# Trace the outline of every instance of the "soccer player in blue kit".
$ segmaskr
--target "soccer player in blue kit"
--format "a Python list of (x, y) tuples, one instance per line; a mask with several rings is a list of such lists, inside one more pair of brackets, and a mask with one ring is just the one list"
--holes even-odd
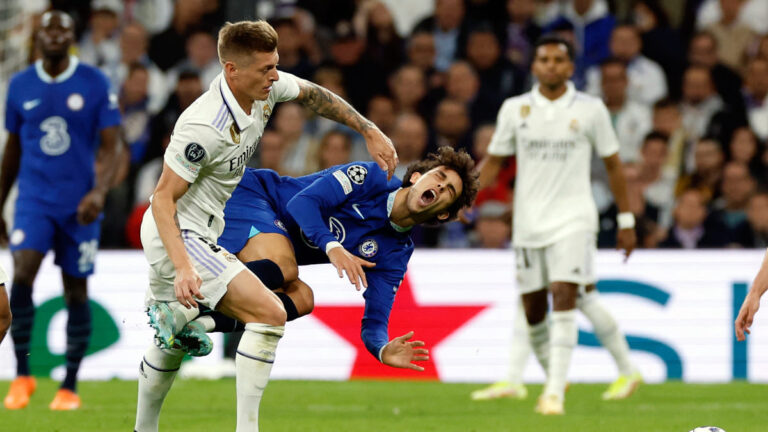
[[(288, 321), (310, 313), (314, 307), (312, 289), (298, 278), (298, 265), (331, 262), (336, 268), (340, 278), (345, 274), (358, 290), (364, 287), (365, 308), (360, 335), (368, 351), (386, 365), (417, 370), (424, 370), (412, 361), (427, 360), (427, 352), (422, 341), (409, 341), (414, 332), (389, 340), (387, 328), (394, 297), (406, 271), (413, 249), (409, 231), (416, 224), (445, 222), (455, 218), (460, 209), (471, 204), (477, 192), (477, 181), (472, 158), (465, 152), (442, 146), (437, 152), (410, 166), (402, 181), (396, 178), (387, 181), (387, 173), (371, 162), (353, 162), (299, 178), (282, 177), (272, 170), (248, 169), (225, 207), (225, 229), (217, 242), (233, 253), (269, 287), (274, 290), (284, 304)], [(202, 323), (206, 331), (232, 331), (239, 328), (235, 321), (216, 312), (206, 312), (192, 323)], [(191, 331), (189, 323), (178, 339), (180, 344), (188, 343), (201, 333)], [(188, 350), (197, 343), (179, 347)]]
[(9, 132), (0, 175), (0, 209), (5, 203), (14, 180), (19, 180), (13, 230), (9, 240), (5, 224), (0, 218), (0, 241), (10, 243), (14, 264), (10, 303), (13, 319), (11, 331), (17, 362), (17, 374), (4, 401), (7, 409), (25, 408), (37, 385), (29, 370), (30, 340), (35, 310), (32, 298), (32, 286), (42, 260), (49, 249), (55, 250), (55, 263), (61, 267), (66, 307), (68, 311), (66, 361), (66, 376), (50, 407), (54, 410), (70, 410), (80, 408), (80, 399), (76, 392), (77, 372), (88, 347), (91, 331), (91, 316), (87, 290), (87, 277), (94, 272), (94, 260), (99, 240), (101, 211), (116, 168), (119, 148), (117, 138), (120, 121), (116, 95), (109, 93), (109, 81), (98, 69), (78, 62), (77, 58), (69, 55), (69, 50), (74, 41), (74, 22), (70, 16), (60, 11), (50, 11), (43, 15), (37, 37), (42, 59), (13, 77), (9, 84), (5, 125)]

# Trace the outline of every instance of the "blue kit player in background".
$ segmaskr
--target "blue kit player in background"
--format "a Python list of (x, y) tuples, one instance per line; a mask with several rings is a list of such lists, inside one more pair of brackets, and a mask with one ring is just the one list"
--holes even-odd
[(62, 270), (65, 303), (68, 311), (66, 361), (66, 376), (50, 407), (54, 410), (79, 409), (80, 400), (76, 393), (77, 372), (88, 346), (91, 332), (91, 315), (87, 291), (87, 277), (93, 273), (93, 264), (99, 241), (101, 212), (116, 169), (118, 148), (117, 138), (120, 119), (116, 96), (109, 94), (109, 81), (98, 69), (83, 64), (68, 54), (75, 37), (73, 19), (63, 12), (51, 11), (42, 16), (37, 38), (42, 59), (14, 76), (9, 84), (5, 124), (9, 132), (0, 175), (0, 206), (5, 204), (14, 180), (19, 181), (13, 228), (9, 238), (5, 223), (0, 220), (0, 241), (10, 243), (14, 264), (10, 303), (13, 320), (11, 331), (17, 362), (17, 374), (4, 401), (7, 409), (21, 409), (27, 405), (36, 385), (29, 368), (30, 339), (35, 310), (32, 298), (32, 286), (42, 260), (51, 248), (55, 253), (55, 262)]
[[(370, 353), (388, 366), (424, 370), (412, 361), (426, 360), (428, 352), (421, 341), (409, 341), (414, 332), (389, 340), (387, 331), (389, 317), (396, 292), (404, 276), (414, 247), (408, 231), (416, 224), (445, 222), (455, 218), (460, 209), (471, 204), (477, 192), (477, 179), (471, 157), (465, 152), (443, 147), (427, 158), (410, 166), (402, 181), (396, 178), (387, 182), (387, 173), (371, 162), (353, 162), (299, 178), (281, 177), (272, 170), (248, 170), (225, 207), (225, 227), (218, 243), (233, 253), (281, 298), (289, 320), (311, 313), (314, 305), (312, 290), (298, 278), (298, 265), (332, 262), (341, 278), (344, 272), (358, 290), (364, 287), (365, 311), (362, 320), (361, 337)], [(235, 321), (215, 312), (207, 312), (190, 324), (182, 334), (200, 336), (200, 329), (188, 328), (196, 324), (208, 331), (231, 331), (237, 329)], [(179, 343), (187, 343), (195, 338), (179, 338)]]

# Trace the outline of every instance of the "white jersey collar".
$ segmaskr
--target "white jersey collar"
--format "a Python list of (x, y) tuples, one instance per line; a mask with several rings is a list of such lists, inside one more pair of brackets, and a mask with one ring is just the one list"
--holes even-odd
[[(393, 207), (395, 199), (397, 194), (402, 188), (398, 188), (390, 193), (387, 200), (387, 216), (390, 217)], [(409, 231), (412, 227), (403, 227), (396, 224), (390, 220), (390, 225), (391, 223), (392, 228), (399, 232), (405, 232)]]
[(35, 62), (35, 69), (39, 79), (48, 84), (55, 83), (60, 83), (65, 81), (73, 75), (80, 61), (74, 56), (69, 56), (69, 65), (63, 72), (55, 77), (50, 76), (45, 70), (43, 66), (43, 61), (41, 58)]
[(245, 113), (236, 100), (222, 72), (218, 75), (219, 83), (219, 90), (223, 100), (233, 118), (238, 129), (241, 131), (247, 128), (253, 123), (253, 119), (249, 114)]
[(532, 98), (535, 105), (540, 106), (549, 106), (566, 107), (570, 106), (575, 99), (576, 93), (574, 84), (569, 80), (566, 84), (567, 89), (565, 93), (555, 100), (551, 100), (542, 95), (539, 90), (539, 83), (535, 84), (531, 92)]

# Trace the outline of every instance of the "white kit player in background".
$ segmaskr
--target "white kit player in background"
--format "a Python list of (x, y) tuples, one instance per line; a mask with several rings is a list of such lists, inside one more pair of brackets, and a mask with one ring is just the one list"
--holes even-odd
[[(629, 348), (614, 319), (597, 298), (593, 266), (598, 228), (598, 214), (590, 187), (590, 163), (593, 147), (603, 160), (609, 175), (609, 183), (619, 210), (617, 248), (624, 249), (627, 258), (635, 246), (634, 217), (629, 210), (625, 183), (618, 154), (619, 146), (607, 109), (601, 100), (577, 91), (569, 80), (573, 72), (573, 50), (565, 40), (547, 35), (536, 43), (532, 72), (539, 82), (530, 92), (506, 100), (499, 111), (495, 132), (486, 157), (480, 164), (480, 188), (490, 185), (498, 174), (506, 157), (515, 155), (518, 173), (515, 184), (513, 242), (515, 249), (518, 286), (528, 325), (528, 336), (535, 355), (547, 373), (547, 382), (535, 410), (543, 414), (563, 414), (567, 374), (572, 352), (577, 342), (576, 307), (590, 319), (598, 337), (616, 361), (621, 376), (604, 395), (605, 400), (627, 397), (642, 379), (629, 360)], [(513, 352), (513, 375), (519, 379), (528, 351), (523, 347), (521, 356)], [(475, 400), (501, 393), (515, 393), (509, 384), (505, 390), (492, 387), (474, 395)], [(553, 296), (553, 310), (547, 322), (548, 290)], [(518, 347), (524, 338), (516, 337)]]
[(245, 166), (255, 150), (276, 102), (295, 100), (318, 114), (346, 125), (362, 134), (375, 161), (391, 176), (398, 161), (392, 142), (372, 123), (363, 117), (342, 99), (322, 87), (278, 71), (277, 34), (268, 23), (246, 21), (226, 24), (219, 32), (218, 49), (223, 71), (212, 83), (209, 89), (184, 111), (177, 122), (164, 157), (163, 171), (142, 222), (141, 239), (150, 268), (150, 285), (147, 294), (148, 313), (157, 343), (150, 346), (141, 361), (135, 432), (158, 431), (160, 409), (182, 361), (184, 352), (174, 348), (174, 341), (181, 329), (199, 313), (198, 303), (245, 323), (245, 331), (236, 350), (237, 432), (257, 431), (259, 404), (271, 370), (278, 341), (283, 335), (286, 313), (280, 300), (234, 256), (215, 243), (224, 229), (223, 208), (243, 174)]

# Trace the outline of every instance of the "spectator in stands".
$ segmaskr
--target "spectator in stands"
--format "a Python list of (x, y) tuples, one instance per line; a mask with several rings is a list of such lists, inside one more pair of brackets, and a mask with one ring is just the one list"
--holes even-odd
[[(665, 98), (654, 104), (653, 113), (653, 130), (660, 132), (669, 137), (668, 144), (668, 153), (666, 166), (670, 169), (679, 174), (685, 173), (693, 170), (693, 144), (689, 142), (689, 138), (682, 124), (682, 117), (677, 103), (671, 99)], [(691, 152), (690, 161), (690, 170), (687, 164), (687, 153)]]
[(312, 79), (315, 68), (304, 51), (301, 46), (301, 37), (299, 29), (294, 20), (290, 18), (280, 18), (271, 23), (278, 35), (278, 50), (280, 57), (280, 69), (285, 72), (291, 73), (305, 79)]
[(293, 102), (287, 102), (281, 104), (275, 115), (274, 122), (274, 126), (276, 131), (281, 134), (285, 144), (285, 151), (282, 165), (283, 165), (288, 175), (297, 176), (307, 174), (312, 171), (308, 164), (311, 157), (311, 150), (316, 146), (314, 138), (305, 131), (306, 113), (301, 105)]
[(352, 141), (350, 136), (347, 133), (336, 130), (327, 133), (321, 138), (317, 152), (317, 165), (313, 171), (318, 171), (330, 168), (337, 165), (346, 164), (351, 162)]
[(713, 202), (713, 209), (710, 218), (725, 227), (728, 243), (738, 243), (737, 233), (740, 225), (746, 221), (747, 216), (746, 212), (749, 200), (756, 188), (756, 183), (751, 176), (748, 168), (745, 164), (738, 162), (728, 162), (723, 169), (721, 188), (721, 196)]
[(632, 22), (641, 34), (643, 55), (658, 64), (663, 68), (668, 86), (668, 95), (673, 98), (679, 98), (680, 94), (681, 79), (685, 60), (679, 54), (685, 51), (680, 36), (676, 30), (672, 29), (666, 12), (658, 0), (639, 0), (634, 2), (631, 15)]
[(725, 107), (723, 101), (715, 91), (708, 68), (696, 66), (689, 66), (684, 75), (682, 93), (683, 97), (679, 107), (682, 114), (682, 121), (689, 137), (695, 140), (707, 135), (710, 126), (710, 122), (716, 114), (720, 113)]
[(703, 138), (696, 142), (694, 149), (694, 169), (691, 173), (680, 178), (676, 187), (676, 195), (680, 195), (684, 191), (690, 189), (696, 189), (700, 191), (702, 197), (707, 203), (711, 200), (716, 197), (720, 189), (720, 183), (722, 176), (722, 172), (724, 161), (724, 155), (720, 144), (715, 140), (711, 138)]
[(542, 32), (541, 27), (537, 25), (533, 19), (536, 8), (536, 2), (533, 0), (507, 0), (506, 5), (508, 17), (504, 34), (505, 57), (515, 66), (520, 70), (527, 70), (531, 59), (533, 43), (540, 37)]
[(145, 160), (150, 138), (150, 114), (148, 110), (148, 92), (149, 74), (145, 66), (139, 63), (135, 63), (130, 66), (128, 76), (121, 89), (119, 97), (119, 104), (122, 115), (121, 136), (126, 145), (131, 166), (136, 168)]
[[(475, 203), (475, 208), (488, 200), (512, 203), (512, 190), (511, 186), (514, 182), (516, 166), (514, 162), (514, 158), (508, 158), (505, 162), (495, 182), (489, 186), (479, 191)], [(495, 124), (486, 124), (478, 127), (474, 133), (471, 153), (474, 159), (479, 162), (486, 156), (488, 147), (492, 138), (495, 128)], [(472, 210), (468, 210), (469, 217), (473, 217)]]
[(586, 71), (591, 67), (599, 64), (610, 55), (609, 43), (616, 20), (610, 13), (606, 0), (572, 0), (565, 3), (561, 7), (560, 15), (552, 22), (545, 26), (544, 33), (570, 28), (575, 36), (574, 44), (577, 54), (575, 63), (576, 69), (572, 78), (577, 87), (582, 88), (585, 82)]
[(387, 77), (402, 64), (404, 54), (403, 39), (398, 35), (392, 14), (384, 2), (375, 0), (362, 3), (358, 11), (361, 28), (358, 33), (365, 36), (365, 53), (369, 60), (380, 68)]
[(726, 104), (730, 105), (734, 110), (743, 110), (743, 103), (741, 89), (741, 85), (742, 81), (740, 75), (728, 66), (719, 61), (717, 54), (718, 50), (717, 39), (709, 32), (703, 31), (695, 34), (690, 41), (688, 53), (688, 62), (693, 66), (698, 66), (708, 68), (716, 90)]
[(705, 198), (699, 189), (688, 189), (683, 192), (678, 199), (674, 212), (674, 224), (670, 229), (665, 240), (658, 245), (662, 248), (688, 249), (707, 248), (721, 248), (727, 244), (727, 240), (723, 235), (721, 226), (705, 223), (707, 212), (705, 204)]
[(88, 28), (80, 40), (78, 47), (78, 58), (82, 61), (100, 68), (106, 65), (118, 62), (120, 57), (119, 38), (120, 20), (123, 9), (121, 2), (117, 0), (95, 0), (92, 5), (91, 14)]
[[(153, 160), (164, 152), (165, 148), (168, 144), (170, 136), (176, 121), (183, 111), (198, 97), (202, 94), (203, 90), (201, 81), (197, 73), (189, 71), (182, 71), (179, 76), (174, 91), (161, 111), (152, 119), (150, 143), (146, 160)], [(157, 179), (152, 184), (152, 190)]]
[[(741, 71), (744, 66), (744, 58), (747, 47), (752, 43), (755, 37), (755, 33), (746, 25), (739, 22), (739, 14), (744, 4), (743, 0), (720, 0), (721, 11), (721, 15), (718, 21), (706, 26), (705, 29), (713, 35), (717, 41), (718, 47), (718, 59), (725, 64), (737, 71)], [(768, 2), (765, 7), (768, 8)]]
[(394, 101), (389, 97), (382, 95), (372, 97), (368, 104), (368, 108), (366, 113), (366, 117), (379, 127), (379, 128), (385, 135), (390, 136), (393, 132), (397, 116), (396, 117)]
[(447, 97), (458, 100), (464, 103), (470, 113), (471, 127), (473, 129), (478, 125), (482, 123), (493, 122), (498, 111), (499, 101), (497, 97), (488, 98), (487, 95), (480, 93), (480, 81), (477, 74), (472, 66), (468, 62), (462, 61), (458, 61), (453, 63), (446, 73), (446, 78), (445, 93)]
[(474, 228), (469, 236), (469, 247), (489, 249), (508, 249), (511, 241), (511, 209), (509, 205), (498, 201), (486, 201), (476, 209), (476, 218)]
[[(656, 63), (641, 54), (642, 42), (641, 36), (637, 28), (632, 25), (624, 24), (614, 28), (610, 42), (610, 51), (613, 56), (626, 63), (628, 80), (627, 96), (630, 100), (650, 106), (667, 95), (667, 88), (666, 79), (662, 68)], [(601, 70), (597, 65), (587, 70), (587, 92), (597, 95), (601, 95), (600, 80)]]
[(761, 37), (757, 44), (754, 56), (752, 57), (768, 60), (768, 34)]
[[(630, 210), (636, 219), (635, 228), (638, 246), (646, 248), (653, 248), (657, 246), (660, 237), (658, 220), (659, 216), (659, 209), (647, 201), (645, 194), (645, 186), (640, 179), (640, 168), (637, 163), (631, 162), (623, 165), (623, 171), (627, 187), (627, 197)], [(599, 215), (598, 248), (615, 248), (617, 227), (616, 220), (618, 210), (614, 202), (608, 209)]]
[(389, 79), (389, 84), (390, 92), (394, 100), (397, 114), (408, 113), (417, 113), (423, 116), (427, 110), (425, 97), (426, 93), (426, 89), (423, 71), (415, 65), (403, 65)]
[(637, 167), (637, 180), (646, 201), (658, 210), (658, 216), (656, 220), (661, 227), (667, 228), (671, 224), (672, 211), (674, 206), (675, 188), (677, 180), (677, 172), (665, 166), (668, 153), (668, 136), (655, 130), (645, 137), (642, 147), (641, 160)]
[(760, 182), (765, 182), (765, 167), (762, 163), (761, 158), (761, 148), (756, 136), (749, 127), (744, 126), (735, 130), (729, 143), (728, 150), (729, 161), (739, 162), (748, 166), (752, 177), (756, 179)]
[(768, 247), (768, 193), (763, 191), (755, 194), (750, 198), (747, 210), (747, 219), (748, 223), (745, 229), (739, 237), (740, 243), (743, 247), (752, 248), (764, 248)]
[[(739, 7), (737, 23), (745, 25), (758, 34), (763, 34), (768, 33), (768, 0), (738, 0), (744, 5), (737, 5), (729, 4), (724, 7), (729, 8)], [(696, 18), (698, 28), (704, 28), (711, 24), (716, 23), (722, 20), (724, 2), (732, 2), (736, 0), (704, 0), (701, 2), (695, 2), (700, 4)]]
[(768, 140), (768, 59), (758, 58), (751, 60), (747, 68), (745, 75), (744, 98), (749, 124), (758, 136), (763, 140)]
[(461, 149), (468, 150), (470, 146), (470, 121), (468, 112), (465, 105), (460, 101), (454, 99), (446, 98), (438, 103), (433, 124), (433, 129), (428, 151), (433, 151), (442, 146), (449, 146), (457, 150)]
[(425, 76), (428, 90), (430, 90), (443, 86), (443, 75), (437, 71), (434, 65), (435, 64), (436, 52), (433, 34), (429, 32), (421, 31), (413, 33), (408, 40), (406, 49), (408, 64), (416, 66), (420, 68)]
[(155, 35), (151, 39), (149, 47), (149, 55), (153, 62), (164, 71), (168, 70), (185, 57), (186, 53), (185, 47), (187, 34), (194, 29), (201, 23), (204, 16), (209, 10), (209, 6), (216, 6), (214, 1), (212, 5), (198, 0), (176, 0), (174, 4), (174, 11), (171, 25), (164, 31)]
[(365, 52), (366, 47), (365, 42), (360, 36), (356, 35), (351, 24), (346, 21), (342, 21), (337, 26), (331, 46), (331, 55), (333, 64), (341, 70), (348, 100), (356, 109), (362, 109), (367, 106), (369, 99), (375, 94), (385, 93), (386, 71), (379, 65), (372, 62)]
[(628, 78), (626, 65), (623, 61), (614, 58), (604, 61), (600, 68), (601, 88), (604, 101), (611, 115), (612, 122), (620, 144), (619, 156), (623, 162), (636, 161), (639, 156), (641, 146), (646, 135), (652, 129), (652, 112), (647, 106), (627, 99)]
[(412, 113), (405, 113), (397, 117), (395, 124), (394, 131), (391, 137), (399, 158), (398, 166), (395, 171), (395, 175), (402, 179), (409, 165), (420, 160), (424, 155), (427, 147), (428, 139), (428, 131), (426, 122), (419, 115)]
[(216, 38), (209, 32), (201, 29), (197, 29), (190, 32), (185, 42), (186, 58), (177, 63), (169, 72), (169, 85), (175, 82), (180, 71), (193, 71), (197, 72), (200, 78), (204, 89), (208, 88), (213, 80), (222, 70), (221, 65), (218, 59)]
[(252, 157), (251, 161), (249, 161), (249, 166), (255, 168), (271, 169), (282, 175), (288, 175), (283, 165), (285, 147), (285, 143), (281, 134), (271, 129), (266, 129), (260, 141), (257, 150), (257, 156)]
[[(466, 50), (467, 59), (477, 72), (480, 84), (479, 95), (488, 105), (487, 110), (496, 113), (504, 99), (520, 93), (522, 89), (523, 74), (515, 68), (511, 62), (502, 55), (502, 49), (493, 28), (486, 24), (478, 26), (469, 35)], [(480, 121), (492, 121), (496, 116), (492, 114), (488, 117), (481, 118)]]
[(467, 35), (467, 27), (464, 21), (465, 13), (464, 0), (434, 0), (435, 7), (433, 15), (424, 19), (415, 26), (414, 33), (425, 31), (433, 34), (436, 53), (434, 67), (441, 72), (446, 71), (454, 60), (463, 56), (463, 50), (466, 45)]

